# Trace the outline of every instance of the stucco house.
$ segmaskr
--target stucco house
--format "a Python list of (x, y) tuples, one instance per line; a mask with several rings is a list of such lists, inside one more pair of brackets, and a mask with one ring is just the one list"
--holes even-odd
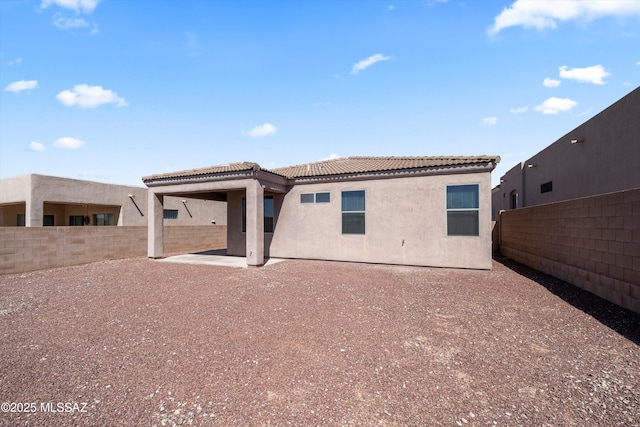
[(517, 164), (501, 177), (500, 184), (493, 189), (492, 202), (494, 219), (500, 211), (563, 201), (636, 188), (640, 188), (640, 170), (638, 166), (640, 155), (640, 88), (637, 88), (581, 125), (566, 134), (532, 157)]
[[(35, 174), (28, 174), (9, 178), (0, 179), (0, 226), (21, 226), (32, 227), (55, 226), (147, 226), (147, 189), (143, 187), (127, 186)], [(219, 225), (226, 225), (226, 204), (216, 201), (169, 197), (166, 202), (162, 217), (166, 219), (165, 225), (206, 225), (214, 222)]]
[(263, 265), (266, 257), (315, 259), (409, 265), (482, 269), (491, 269), (491, 197), (490, 174), (500, 160), (498, 156), (458, 157), (348, 157), (295, 166), (267, 170), (252, 162), (242, 162), (142, 177), (149, 190), (148, 257), (163, 258), (163, 210), (168, 197), (187, 197), (214, 200), (227, 201), (227, 251), (228, 255), (245, 256), (250, 267)]

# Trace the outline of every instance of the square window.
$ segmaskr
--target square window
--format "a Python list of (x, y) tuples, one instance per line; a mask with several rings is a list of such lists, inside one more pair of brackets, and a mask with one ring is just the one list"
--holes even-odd
[(478, 193), (478, 185), (459, 185), (455, 186), (447, 186), (447, 209), (475, 209), (479, 208)]
[(365, 234), (365, 213), (342, 213), (342, 234)]
[(330, 192), (319, 192), (315, 194), (316, 202), (317, 203), (329, 203), (330, 201)]
[(342, 211), (365, 211), (365, 191), (342, 191)]
[(447, 234), (450, 236), (479, 236), (479, 217), (477, 209), (472, 211), (451, 211), (447, 212)]
[(308, 194), (300, 194), (300, 202), (303, 203), (314, 203), (314, 194), (310, 193)]

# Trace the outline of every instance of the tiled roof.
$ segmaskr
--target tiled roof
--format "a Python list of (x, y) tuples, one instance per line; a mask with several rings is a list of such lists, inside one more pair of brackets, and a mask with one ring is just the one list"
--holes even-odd
[(142, 178), (144, 182), (159, 179), (177, 178), (198, 176), (242, 171), (246, 171), (254, 169), (261, 169), (257, 163), (249, 162), (238, 162), (229, 164), (213, 166), (167, 173), (146, 176)]
[(240, 162), (228, 164), (148, 176), (141, 178), (145, 182), (176, 178), (184, 178), (251, 170), (261, 170), (282, 176), (291, 179), (306, 177), (313, 177), (386, 171), (402, 170), (422, 168), (452, 167), (478, 164), (497, 163), (501, 160), (498, 156), (462, 156), (428, 157), (363, 157), (357, 156), (353, 157), (340, 158), (293, 166), (270, 169), (263, 169), (257, 163), (249, 162)]
[(501, 159), (497, 156), (477, 156), (417, 157), (362, 157), (358, 156), (327, 160), (314, 163), (271, 169), (271, 172), (291, 178), (309, 177), (384, 171), (401, 170), (421, 168), (458, 166), (488, 163), (497, 163)]

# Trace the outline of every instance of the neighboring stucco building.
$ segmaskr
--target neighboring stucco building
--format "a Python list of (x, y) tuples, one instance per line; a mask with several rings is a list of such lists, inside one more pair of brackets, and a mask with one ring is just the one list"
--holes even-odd
[(298, 258), (479, 269), (491, 269), (490, 203), (491, 199), (490, 174), (500, 160), (497, 156), (471, 157), (349, 157), (290, 167), (267, 170), (255, 163), (245, 162), (143, 177), (143, 182), (149, 187), (149, 258), (163, 257), (163, 239), (162, 214), (168, 196), (207, 198), (227, 201), (227, 251), (229, 255), (246, 256), (248, 266), (262, 266), (266, 257)]
[(500, 184), (493, 190), (492, 203), (494, 218), (498, 211), (531, 206), (636, 188), (640, 187), (640, 88), (636, 89), (586, 122), (560, 138), (552, 144), (532, 157), (516, 165), (501, 177)]
[[(147, 226), (147, 188), (119, 185), (33, 174), (29, 174), (0, 180), (0, 226), (25, 226), (29, 227), (54, 226), (108, 225), (129, 226)], [(218, 201), (181, 198), (167, 198), (163, 215), (166, 220), (164, 225), (204, 225), (214, 223), (221, 225), (226, 224), (226, 204)]]

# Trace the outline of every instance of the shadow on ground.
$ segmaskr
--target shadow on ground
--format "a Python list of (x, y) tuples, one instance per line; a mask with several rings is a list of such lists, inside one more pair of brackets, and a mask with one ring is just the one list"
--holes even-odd
[(227, 256), (227, 249), (225, 248), (223, 249), (217, 249), (201, 251), (196, 252), (192, 252), (192, 254), (201, 255), (210, 255), (223, 256)]
[(499, 255), (494, 255), (494, 260), (498, 262), (517, 273), (534, 281), (573, 306), (588, 314), (610, 328), (640, 346), (640, 315), (610, 302), (566, 282), (538, 271)]

